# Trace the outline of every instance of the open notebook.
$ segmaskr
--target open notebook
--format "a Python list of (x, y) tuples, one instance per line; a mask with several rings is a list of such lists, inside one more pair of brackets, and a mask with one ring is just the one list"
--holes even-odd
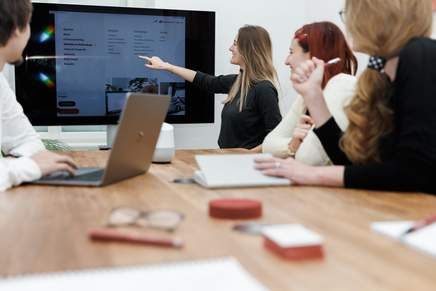
[(156, 291), (216, 291), (221, 290), (256, 291), (263, 291), (268, 290), (261, 285), (245, 271), (235, 258), (223, 258), (204, 261), (177, 263), (152, 266), (117, 268), (74, 272), (37, 275), (0, 280), (0, 291), (32, 291), (36, 290), (53, 291), (103, 290), (108, 291), (118, 291), (122, 290), (137, 291), (151, 290)]
[(254, 160), (259, 157), (272, 157), (268, 154), (228, 154), (224, 155), (198, 155), (195, 157), (200, 170), (195, 172), (193, 178), (197, 183), (207, 188), (223, 188), (244, 187), (267, 186), (281, 186), (290, 185), (290, 180), (282, 178), (272, 177), (264, 175), (259, 171), (255, 169), (255, 164)]
[(425, 253), (435, 257), (436, 259), (436, 223), (433, 224), (402, 237), (401, 235), (408, 229), (413, 225), (414, 221), (387, 221), (383, 222), (378, 222), (372, 223), (371, 228), (375, 231), (382, 234), (401, 241), (403, 243)]

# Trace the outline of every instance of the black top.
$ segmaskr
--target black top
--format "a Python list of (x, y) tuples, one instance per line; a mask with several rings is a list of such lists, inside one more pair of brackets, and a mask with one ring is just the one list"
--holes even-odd
[(399, 57), (399, 63), (390, 101), (390, 105), (394, 113), (394, 128), (392, 133), (384, 137), (380, 143), (380, 154), (382, 162), (363, 165), (352, 165), (343, 152), (339, 149), (339, 143), (342, 133), (334, 119), (332, 118), (315, 131), (333, 163), (345, 165), (344, 181), (345, 187), (380, 190), (405, 191), (410, 191), (436, 193), (436, 41), (426, 38), (414, 38), (402, 50)]
[[(221, 128), (219, 136), (218, 143), (221, 148), (242, 148), (251, 149), (263, 143), (265, 136), (279, 124), (282, 118), (279, 110), (277, 90), (271, 82), (265, 80), (254, 83), (248, 90), (244, 106), (242, 112), (239, 111), (240, 91), (232, 101), (225, 104), (221, 116)], [(217, 77), (208, 75), (201, 72), (197, 72), (193, 84), (203, 90), (213, 93), (221, 93), (228, 94), (238, 75), (222, 75)]]

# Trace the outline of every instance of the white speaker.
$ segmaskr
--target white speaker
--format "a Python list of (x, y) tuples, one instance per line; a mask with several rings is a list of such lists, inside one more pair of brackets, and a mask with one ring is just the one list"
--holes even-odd
[(175, 154), (174, 131), (174, 127), (167, 123), (163, 123), (158, 141), (156, 147), (152, 161), (156, 163), (170, 163), (173, 158)]

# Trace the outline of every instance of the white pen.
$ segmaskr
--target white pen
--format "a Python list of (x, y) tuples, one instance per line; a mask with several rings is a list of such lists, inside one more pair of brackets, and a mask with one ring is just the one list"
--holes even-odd
[(325, 63), (325, 66), (327, 66), (339, 63), (341, 60), (340, 58), (336, 58), (332, 59)]
[(138, 58), (142, 59), (147, 60), (148, 57), (141, 55), (137, 55)]

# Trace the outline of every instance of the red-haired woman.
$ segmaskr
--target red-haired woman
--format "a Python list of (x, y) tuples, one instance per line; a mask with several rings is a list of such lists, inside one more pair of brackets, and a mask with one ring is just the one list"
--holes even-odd
[[(344, 112), (344, 106), (354, 96), (356, 81), (355, 75), (357, 68), (357, 61), (346, 41), (343, 33), (336, 25), (330, 22), (319, 22), (306, 25), (299, 29), (295, 34), (290, 48), (290, 52), (285, 63), (291, 70), (291, 75), (298, 68), (301, 63), (314, 57), (321, 59), (327, 62), (336, 58), (340, 58), (339, 62), (326, 67), (322, 84), (326, 103), (342, 130), (349, 124)], [(307, 109), (302, 97), (298, 96), (287, 114), (280, 123), (265, 139), (262, 145), (262, 151), (271, 153), (282, 158), (291, 156), (307, 164), (314, 165), (328, 165), (330, 161), (319, 140), (312, 130), (313, 121), (307, 114)]]

